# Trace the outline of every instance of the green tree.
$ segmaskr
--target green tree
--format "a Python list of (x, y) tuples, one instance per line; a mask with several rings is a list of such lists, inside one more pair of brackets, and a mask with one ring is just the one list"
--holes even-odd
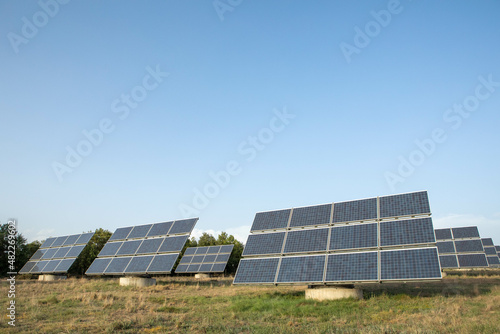
[(203, 232), (202, 236), (199, 238), (198, 243), (198, 247), (205, 246), (212, 246), (217, 244), (216, 241), (215, 237), (210, 234), (206, 232)]
[(71, 267), (68, 272), (69, 274), (78, 275), (84, 275), (87, 270), (95, 259), (99, 253), (111, 236), (112, 234), (110, 231), (100, 228), (95, 231), (93, 236)]
[[(26, 244), (26, 238), (16, 230), (9, 228), (9, 222), (4, 224), (0, 225), (0, 276), (5, 276), (9, 272), (17, 272), (21, 269), (31, 256)], [(10, 267), (13, 259), (14, 267)], [(15, 231), (12, 235), (11, 231)]]

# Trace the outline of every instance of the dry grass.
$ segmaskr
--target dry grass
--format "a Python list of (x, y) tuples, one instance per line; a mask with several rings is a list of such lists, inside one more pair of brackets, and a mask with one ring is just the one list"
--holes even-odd
[[(116, 279), (72, 279), (56, 282), (40, 282), (33, 280), (17, 280), (17, 325), (15, 329), (9, 327), (9, 332), (30, 333), (253, 333), (493, 333), (500, 333), (500, 278), (490, 276), (478, 278), (448, 277), (441, 282), (429, 283), (364, 285), (365, 300), (345, 300), (322, 302), (304, 300), (304, 286), (231, 286), (232, 279), (208, 280), (201, 281), (186, 277), (168, 278), (159, 278), (156, 286), (145, 288), (121, 287)], [(0, 332), (7, 332), (8, 325), (6, 319), (0, 326)], [(7, 297), (5, 292), (0, 298), (2, 305), (6, 305)]]

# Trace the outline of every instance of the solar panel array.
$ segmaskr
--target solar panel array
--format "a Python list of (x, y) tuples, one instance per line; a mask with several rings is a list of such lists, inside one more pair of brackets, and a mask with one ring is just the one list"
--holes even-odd
[(40, 247), (18, 273), (22, 274), (62, 274), (67, 273), (71, 266), (91, 239), (95, 232), (79, 234), (65, 236), (48, 238)]
[(177, 273), (217, 273), (224, 272), (234, 246), (235, 245), (224, 245), (220, 246), (215, 246), (195, 247), (187, 248), (175, 271)]
[(488, 267), (488, 262), (482, 240), (481, 240), (477, 226), (470, 226), (468, 227), (463, 227), (436, 229), (435, 231), (440, 262), (442, 268), (473, 268)]
[(234, 280), (234, 284), (337, 284), (359, 282), (373, 282), (401, 280), (441, 279), (441, 273), (427, 192), (419, 192), (299, 208), (257, 213), (244, 249), (240, 263)]
[(500, 259), (499, 259), (497, 251), (491, 238), (482, 238), (481, 240), (486, 256), (488, 263), (489, 267), (500, 267)]
[(98, 256), (87, 270), (86, 275), (135, 275), (158, 274), (166, 274), (170, 273), (178, 257), (199, 218), (181, 220), (120, 228), (116, 230), (102, 249)]

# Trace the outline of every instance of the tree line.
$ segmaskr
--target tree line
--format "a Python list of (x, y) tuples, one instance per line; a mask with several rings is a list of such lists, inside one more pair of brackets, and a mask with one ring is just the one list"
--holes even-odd
[[(173, 273), (186, 249), (190, 247), (212, 246), (234, 244), (234, 247), (225, 270), (224, 274), (228, 275), (235, 274), (239, 262), (243, 251), (244, 245), (232, 235), (229, 235), (225, 232), (220, 233), (216, 238), (211, 234), (204, 232), (198, 240), (194, 237), (187, 241), (172, 271)], [(102, 228), (95, 230), (94, 235), (68, 271), (68, 275), (79, 276), (83, 276), (111, 236), (111, 232)], [(28, 244), (26, 239), (21, 233), (17, 232), (15, 239), (16, 251), (15, 268), (15, 272), (19, 272), (22, 268), (39, 248), (43, 241), (34, 241)], [(8, 247), (8, 223), (0, 225), (0, 276), (6, 276), (8, 272), (12, 272), (9, 268), (8, 255), (7, 251)]]

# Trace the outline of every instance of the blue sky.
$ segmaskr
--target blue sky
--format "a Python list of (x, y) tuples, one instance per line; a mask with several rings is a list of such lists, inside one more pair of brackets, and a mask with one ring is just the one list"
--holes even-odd
[(16, 216), (20, 232), (31, 240), (104, 228), (108, 229), (195, 216), (201, 217), (195, 233), (226, 231), (245, 241), (256, 212), (423, 190), (429, 191), (435, 227), (478, 225), (482, 237), (491, 237), (500, 244), (499, 126), (500, 122), (500, 26), (498, 1), (357, 1), (159, 1), (69, 1), (43, 0), (39, 2), (4, 0), (0, 2), (0, 139), (0, 189), (0, 222)]

